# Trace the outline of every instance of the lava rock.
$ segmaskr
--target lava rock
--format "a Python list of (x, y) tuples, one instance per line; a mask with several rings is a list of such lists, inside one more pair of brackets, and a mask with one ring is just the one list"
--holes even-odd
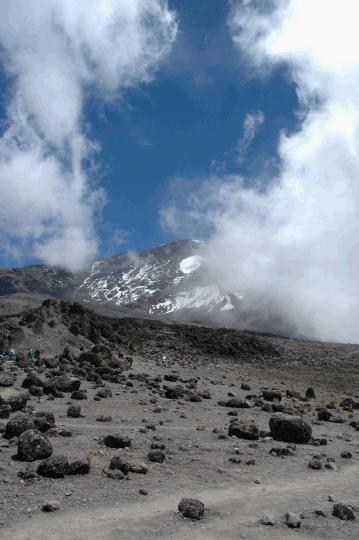
[(66, 474), (69, 475), (84, 475), (89, 474), (90, 470), (90, 465), (88, 461), (86, 460), (76, 460), (68, 465), (68, 466)]
[(333, 516), (345, 521), (354, 521), (355, 519), (355, 515), (352, 508), (349, 506), (342, 503), (335, 503), (332, 509), (332, 514)]
[(190, 498), (183, 498), (178, 505), (178, 509), (184, 517), (194, 520), (199, 520), (203, 517), (205, 507), (203, 503), (199, 500)]
[(52, 455), (53, 450), (52, 446), (50, 442), (45, 435), (36, 430), (27, 430), (21, 434), (18, 441), (18, 449), (17, 458), (22, 461), (30, 462), (41, 459), (45, 459)]
[(332, 416), (332, 413), (327, 409), (320, 409), (317, 414), (318, 420), (321, 421), (329, 421)]
[(28, 430), (35, 429), (34, 422), (30, 417), (23, 415), (18, 415), (8, 421), (5, 427), (5, 432), (3, 436), (4, 438), (9, 440), (14, 437), (18, 437), (24, 432)]
[(37, 473), (43, 477), (52, 478), (63, 478), (67, 474), (69, 465), (67, 457), (63, 456), (53, 456), (40, 463), (37, 469)]
[(248, 421), (242, 420), (238, 422), (236, 421), (230, 424), (228, 431), (228, 436), (235, 436), (239, 438), (250, 440), (258, 440), (260, 433), (258, 428), (253, 421)]
[(285, 442), (298, 444), (303, 443), (308, 443), (312, 434), (312, 429), (309, 423), (308, 423), (299, 417), (283, 416), (274, 416), (270, 418), (269, 424), (271, 435), (273, 439)]
[(103, 440), (106, 447), (113, 448), (121, 448), (130, 447), (131, 445), (131, 440), (129, 437), (121, 435), (106, 435)]
[(282, 395), (280, 391), (278, 390), (273, 389), (269, 390), (263, 390), (262, 393), (262, 397), (267, 401), (281, 401), (282, 399)]
[(21, 386), (24, 388), (28, 389), (32, 386), (42, 387), (44, 386), (44, 382), (36, 373), (32, 372), (30, 372), (23, 381)]
[(163, 463), (166, 459), (165, 453), (161, 450), (160, 449), (156, 449), (154, 450), (150, 450), (147, 457), (149, 461), (157, 463)]
[(21, 410), (26, 407), (27, 402), (29, 395), (27, 391), (19, 391), (12, 388), (7, 388), (0, 391), (0, 406), (6, 405), (10, 406), (12, 411), (17, 411)]
[(306, 391), (306, 398), (309, 399), (316, 399), (316, 395), (315, 390), (311, 387), (309, 387)]
[(166, 388), (166, 392), (165, 397), (168, 399), (180, 399), (182, 398), (184, 394), (184, 390), (182, 386), (180, 385), (176, 385), (178, 386)]
[(75, 405), (73, 404), (68, 407), (67, 413), (67, 417), (76, 418), (80, 418), (81, 416), (81, 406), (79, 405)]
[(52, 512), (57, 511), (60, 509), (60, 505), (59, 501), (53, 500), (52, 501), (48, 501), (43, 504), (42, 509), (43, 512)]
[(130, 466), (126, 461), (125, 462), (121, 456), (113, 456), (110, 462), (109, 469), (114, 470), (118, 470), (122, 471), (126, 476), (130, 470)]
[(11, 387), (14, 383), (16, 379), (14, 378), (16, 377), (9, 373), (0, 373), (0, 387)]

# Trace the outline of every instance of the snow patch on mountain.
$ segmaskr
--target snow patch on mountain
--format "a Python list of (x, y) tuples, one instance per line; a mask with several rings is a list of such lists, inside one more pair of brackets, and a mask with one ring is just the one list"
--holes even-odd
[(203, 258), (198, 255), (194, 255), (183, 259), (180, 263), (180, 270), (181, 270), (183, 274), (189, 274), (201, 267), (202, 263), (202, 259)]

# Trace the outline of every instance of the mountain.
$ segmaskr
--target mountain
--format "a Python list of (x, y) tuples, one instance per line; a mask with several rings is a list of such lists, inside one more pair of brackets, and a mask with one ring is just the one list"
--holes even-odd
[(181, 240), (153, 248), (140, 251), (133, 251), (97, 260), (86, 270), (78, 274), (73, 274), (63, 269), (41, 265), (36, 265), (19, 268), (0, 270), (0, 302), (3, 312), (12, 311), (16, 308), (36, 305), (47, 296), (76, 300), (109, 314), (141, 316), (188, 322), (227, 324), (239, 308), (241, 300), (240, 296), (232, 292), (224, 291), (210, 275), (203, 252), (203, 243), (195, 240)]

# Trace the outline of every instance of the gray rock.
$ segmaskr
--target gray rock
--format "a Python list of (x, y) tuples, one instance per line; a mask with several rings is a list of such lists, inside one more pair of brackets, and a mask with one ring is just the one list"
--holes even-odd
[(0, 391), (0, 406), (6, 405), (10, 406), (12, 411), (17, 411), (21, 410), (26, 407), (27, 402), (29, 395), (27, 391), (22, 391), (16, 390), (12, 388), (7, 388)]
[(302, 521), (299, 515), (295, 513), (291, 512), (287, 512), (285, 516), (285, 520), (288, 527), (293, 528), (300, 528), (301, 524), (301, 520)]
[(228, 436), (235, 436), (238, 438), (249, 440), (259, 440), (259, 430), (257, 426), (251, 421), (242, 420), (240, 421), (236, 421), (230, 424), (228, 431)]
[(42, 507), (42, 511), (47, 512), (52, 512), (56, 511), (60, 509), (60, 505), (59, 501), (53, 500), (51, 501), (45, 502)]

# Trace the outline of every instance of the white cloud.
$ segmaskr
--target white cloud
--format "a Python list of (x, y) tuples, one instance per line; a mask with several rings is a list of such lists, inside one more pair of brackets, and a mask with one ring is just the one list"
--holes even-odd
[(255, 76), (279, 66), (287, 68), (288, 76), (295, 82), (300, 108), (301, 127), (294, 133), (281, 135), (278, 147), (280, 166), (278, 176), (271, 181), (265, 191), (244, 187), (240, 179), (218, 177), (216, 197), (212, 187), (207, 194), (207, 210), (204, 193), (202, 199), (203, 219), (215, 229), (206, 251), (213, 270), (227, 289), (239, 290), (258, 309), (258, 320), (265, 312), (274, 330), (287, 331), (289, 327), (298, 334), (324, 339), (359, 342), (359, 252), (357, 246), (359, 235), (359, 71), (359, 41), (357, 28), (359, 5), (356, 0), (280, 0), (270, 4), (258, 2), (233, 2), (230, 20), (230, 28), (239, 53), (246, 58)]
[(96, 145), (89, 137), (84, 117), (84, 107), (87, 95), (94, 92), (103, 100), (111, 100), (127, 88), (151, 80), (157, 67), (169, 50), (175, 38), (177, 30), (175, 17), (163, 0), (50, 0), (32, 3), (25, 0), (3, 0), (0, 4), (0, 40), (1, 60), (9, 77), (10, 97), (7, 110), (6, 127), (0, 140), (0, 176), (2, 204), (0, 215), (1, 248), (20, 244), (24, 252), (28, 251), (52, 264), (64, 265), (74, 269), (81, 267), (97, 251), (97, 241), (94, 227), (95, 213), (105, 200), (104, 192), (96, 185), (87, 165), (96, 152)]
[(240, 164), (244, 160), (249, 149), (254, 139), (260, 128), (264, 122), (264, 115), (262, 111), (258, 111), (253, 113), (247, 113), (244, 120), (243, 125), (243, 134), (238, 142), (237, 149), (237, 160)]

